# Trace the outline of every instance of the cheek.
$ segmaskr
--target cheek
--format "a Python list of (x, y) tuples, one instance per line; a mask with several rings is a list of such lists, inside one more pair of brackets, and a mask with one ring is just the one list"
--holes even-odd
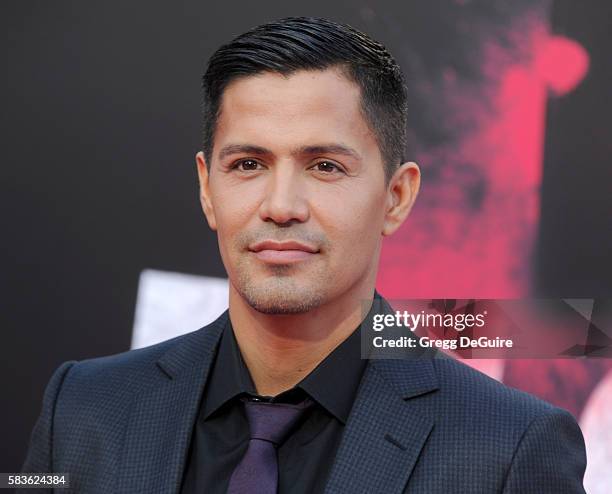
[(217, 239), (219, 248), (219, 252), (224, 265), (229, 272), (236, 263), (237, 241), (237, 236), (241, 230), (237, 222), (237, 218), (232, 211), (222, 207), (215, 211), (217, 226)]
[(361, 256), (368, 257), (380, 239), (383, 223), (383, 214), (384, 200), (380, 197), (369, 194), (365, 191), (361, 192), (354, 190), (347, 194), (337, 193), (330, 196), (325, 203), (318, 203), (313, 209), (317, 210), (317, 215), (331, 242), (331, 249), (339, 256), (349, 259), (348, 253), (356, 253)]
[(257, 196), (256, 191), (246, 191), (228, 190), (226, 187), (223, 192), (212, 189), (212, 195), (218, 234), (220, 244), (228, 246), (232, 246), (232, 239), (246, 229), (246, 225), (257, 211)]

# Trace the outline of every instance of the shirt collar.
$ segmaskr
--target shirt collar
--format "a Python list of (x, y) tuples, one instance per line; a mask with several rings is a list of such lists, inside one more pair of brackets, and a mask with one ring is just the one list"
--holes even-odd
[(244, 362), (232, 328), (231, 323), (228, 316), (223, 332), (215, 360), (212, 367), (203, 405), (204, 420), (233, 398), (244, 393), (256, 394), (256, 389), (247, 367)]
[[(305, 377), (291, 389), (279, 394), (274, 400), (280, 400), (285, 396), (292, 396), (296, 394), (296, 388), (302, 390), (344, 424), (348, 419), (360, 382), (368, 360), (361, 358), (361, 330), (362, 323), (338, 346)], [(240, 352), (229, 317), (225, 326), (211, 374), (203, 405), (204, 419), (207, 418), (235, 397), (245, 393), (257, 395), (255, 386)], [(370, 319), (377, 305), (375, 302), (363, 322)], [(375, 298), (380, 298), (379, 294), (375, 291)]]
[(367, 360), (361, 358), (361, 342), (359, 326), (316, 367), (295, 386), (302, 389), (329, 412), (344, 424), (347, 422), (362, 375), (367, 364)]

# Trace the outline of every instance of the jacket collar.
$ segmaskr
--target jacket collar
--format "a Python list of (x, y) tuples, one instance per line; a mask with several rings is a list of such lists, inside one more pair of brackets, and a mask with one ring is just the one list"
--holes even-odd
[(194, 332), (178, 338), (179, 342), (173, 346), (159, 358), (156, 364), (170, 379), (175, 379), (185, 370), (189, 371), (199, 363), (204, 367), (209, 367), (217, 351), (217, 347), (224, 329), (229, 320), (229, 312), (227, 309), (223, 314), (209, 325), (201, 329)]

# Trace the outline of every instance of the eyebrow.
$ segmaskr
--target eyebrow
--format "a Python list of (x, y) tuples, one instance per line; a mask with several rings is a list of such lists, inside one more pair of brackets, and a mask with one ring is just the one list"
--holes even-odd
[[(326, 154), (344, 155), (360, 161), (363, 159), (357, 151), (350, 147), (340, 144), (320, 144), (314, 145), (302, 146), (293, 150), (291, 154), (295, 156)], [(266, 155), (273, 155), (272, 151), (266, 148), (260, 146), (248, 144), (230, 144), (223, 147), (219, 152), (219, 161), (233, 154), (248, 154), (261, 156)]]
[(220, 150), (219, 155), (219, 160), (222, 160), (228, 156), (234, 154), (241, 154), (264, 155), (271, 154), (271, 151), (265, 148), (258, 146), (246, 144), (230, 144), (225, 146)]
[(323, 144), (319, 145), (304, 146), (297, 149), (291, 154), (302, 155), (333, 154), (351, 157), (359, 161), (362, 159), (360, 154), (352, 148), (341, 144)]

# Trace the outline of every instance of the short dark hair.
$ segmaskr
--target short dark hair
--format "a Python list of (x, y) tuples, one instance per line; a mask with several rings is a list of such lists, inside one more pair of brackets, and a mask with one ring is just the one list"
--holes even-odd
[(347, 25), (320, 18), (302, 17), (289, 17), (253, 28), (219, 48), (210, 58), (203, 80), (203, 150), (207, 163), (211, 163), (214, 138), (223, 91), (232, 80), (263, 72), (272, 72), (288, 75), (299, 70), (323, 70), (335, 67), (340, 68), (346, 76), (360, 86), (362, 111), (367, 122), (376, 137), (385, 166), (385, 176), (387, 183), (399, 164), (405, 160), (407, 99), (403, 75), (399, 66), (384, 46), (367, 35)]

